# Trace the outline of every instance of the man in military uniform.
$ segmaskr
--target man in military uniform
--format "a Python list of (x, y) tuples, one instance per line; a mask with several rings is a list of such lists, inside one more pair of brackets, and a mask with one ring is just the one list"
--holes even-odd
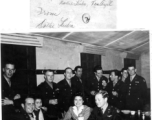
[(108, 84), (108, 79), (104, 76), (103, 75), (102, 67), (101, 66), (97, 66), (94, 68), (94, 72), (95, 76), (91, 79), (89, 81), (88, 85), (89, 91), (91, 96), (90, 97), (91, 102), (92, 100), (91, 104), (92, 102), (92, 107), (96, 106), (95, 105), (94, 98), (95, 93), (98, 92), (100, 91), (98, 90), (106, 90), (107, 82)]
[(53, 119), (54, 117), (54, 119), (56, 118), (57, 120), (58, 114), (58, 102), (59, 88), (58, 88), (56, 83), (52, 82), (54, 81), (54, 72), (51, 70), (46, 70), (44, 73), (44, 77), (45, 81), (38, 86), (38, 91), (37, 89), (39, 96), (41, 96), (42, 97), (43, 105), (47, 107), (48, 111), (47, 109), (47, 115), (48, 113), (49, 117)]
[(128, 72), (127, 68), (122, 68), (121, 73), (121, 81), (125, 83), (126, 80), (128, 76)]
[(10, 120), (36, 120), (36, 117), (33, 111), (34, 111), (34, 101), (33, 97), (26, 97), (24, 103), (21, 104), (22, 108), (15, 114), (14, 115)]
[(119, 109), (123, 109), (124, 107), (124, 94), (125, 92), (123, 88), (124, 88), (124, 84), (119, 78), (120, 74), (118, 70), (112, 70), (110, 75), (111, 81), (108, 83), (107, 88), (107, 89), (109, 96), (108, 102), (109, 104), (114, 106), (118, 108)]
[(73, 75), (72, 70), (72, 68), (68, 67), (67, 67), (64, 72), (64, 74), (65, 78), (58, 83), (59, 91), (59, 104), (60, 112), (62, 113), (67, 111), (72, 104), (73, 102), (72, 103), (73, 92), (72, 88), (71, 79)]
[(73, 76), (71, 80), (72, 86), (74, 93), (78, 93), (79, 92), (83, 94), (83, 97), (86, 104), (87, 104), (87, 98), (89, 94), (88, 92), (89, 92), (87, 88), (86, 87), (85, 82), (82, 78), (82, 76), (83, 70), (81, 66), (76, 66), (75, 69), (75, 74), (74, 78)]
[(8, 120), (6, 119), (10, 120), (11, 113), (12, 114), (14, 114), (16, 108), (14, 107), (19, 106), (20, 102), (20, 98), (21, 98), (20, 94), (16, 93), (17, 92), (13, 90), (13, 86), (17, 87), (13, 84), (12, 79), (12, 78), (16, 70), (15, 68), (15, 64), (11, 61), (7, 61), (4, 66), (3, 68), (3, 72), (2, 79), (1, 78), (2, 84), (1, 83), (2, 87), (2, 119), (4, 120)]
[(94, 108), (88, 120), (121, 120), (121, 118), (119, 114), (120, 111), (114, 107), (109, 105), (107, 101), (108, 101), (108, 93), (106, 91), (102, 91), (102, 90), (98, 92), (95, 96), (95, 100), (97, 107)]
[(126, 79), (126, 106), (125, 104), (126, 108), (126, 109), (133, 110), (142, 110), (145, 103), (145, 100), (147, 91), (147, 87), (146, 82), (144, 78), (136, 74), (136, 70), (137, 71), (134, 65), (130, 65), (129, 67), (128, 65), (128, 71), (130, 76)]

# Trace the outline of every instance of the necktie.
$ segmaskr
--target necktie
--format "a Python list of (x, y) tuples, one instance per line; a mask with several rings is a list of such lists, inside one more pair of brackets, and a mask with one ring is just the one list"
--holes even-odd
[(131, 75), (130, 78), (131, 83), (133, 79)]
[(72, 81), (68, 80), (68, 83), (71, 88), (71, 82)]

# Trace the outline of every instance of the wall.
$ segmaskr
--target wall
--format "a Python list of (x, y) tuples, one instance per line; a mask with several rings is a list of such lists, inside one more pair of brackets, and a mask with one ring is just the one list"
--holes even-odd
[[(37, 69), (57, 69), (62, 70), (66, 68), (67, 67), (72, 67), (73, 70), (75, 66), (80, 65), (80, 52), (83, 52), (83, 46), (79, 44), (56, 40), (45, 38), (44, 39), (43, 43), (44, 41), (43, 47), (37, 47), (36, 50)], [(128, 57), (128, 55), (127, 53), (111, 50), (106, 50), (105, 55), (106, 56), (102, 56), (102, 64), (103, 70), (107, 70), (116, 69), (121, 70), (124, 66), (124, 58)], [(147, 82), (148, 87), (150, 87), (150, 72), (149, 53), (144, 53), (140, 56), (139, 60), (136, 60), (137, 73), (145, 78)], [(44, 81), (43, 75), (37, 75), (37, 85)], [(64, 76), (62, 75), (55, 75), (55, 82), (58, 82), (64, 78)], [(109, 75), (105, 75), (108, 77), (109, 77)]]
[[(39, 48), (38, 46), (36, 49), (36, 59), (37, 64), (36, 68), (39, 69), (55, 69), (62, 70), (66, 68), (67, 67), (71, 67), (73, 70), (75, 66), (80, 65), (80, 54), (79, 54), (82, 50), (83, 49), (81, 45), (67, 42), (63, 41), (56, 40), (45, 38), (44, 39), (43, 47)], [(37, 75), (37, 85), (44, 81), (43, 75)], [(55, 82), (57, 82), (63, 79), (65, 77), (62, 75), (55, 75)]]
[(105, 56), (102, 56), (102, 64), (103, 70), (109, 70), (116, 69), (121, 70), (124, 66), (124, 60), (122, 60), (126, 57), (126, 53), (122, 53), (118, 51), (111, 50), (107, 50)]
[(150, 56), (149, 52), (145, 52), (147, 53), (142, 53), (140, 57), (141, 63), (141, 76), (144, 77), (147, 83), (147, 87), (150, 88)]

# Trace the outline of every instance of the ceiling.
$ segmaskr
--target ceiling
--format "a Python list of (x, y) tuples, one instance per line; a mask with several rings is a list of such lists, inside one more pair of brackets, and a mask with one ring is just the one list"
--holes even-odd
[(149, 51), (149, 31), (145, 31), (146, 30), (142, 31), (103, 31), (85, 32), (52, 32), (38, 33), (34, 33), (34, 34), (51, 38), (54, 38), (60, 40), (73, 42), (85, 44), (97, 46), (104, 49), (112, 49), (121, 51), (128, 52), (139, 55), (140, 54), (143, 52), (145, 52)]

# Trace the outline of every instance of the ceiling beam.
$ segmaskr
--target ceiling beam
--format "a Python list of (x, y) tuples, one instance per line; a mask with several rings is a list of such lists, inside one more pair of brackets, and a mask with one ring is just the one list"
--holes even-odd
[(149, 43), (149, 41), (148, 41), (144, 43), (143, 44), (136, 47), (130, 50), (131, 51), (139, 48)]
[(62, 36), (62, 40), (63, 40), (67, 37), (73, 33), (74, 32), (71, 32), (67, 33), (63, 38)]
[(119, 41), (133, 33), (137, 31), (133, 31), (131, 32), (130, 32), (119, 38), (115, 40), (114, 40), (111, 42), (105, 45), (104, 47), (106, 47), (118, 41)]

